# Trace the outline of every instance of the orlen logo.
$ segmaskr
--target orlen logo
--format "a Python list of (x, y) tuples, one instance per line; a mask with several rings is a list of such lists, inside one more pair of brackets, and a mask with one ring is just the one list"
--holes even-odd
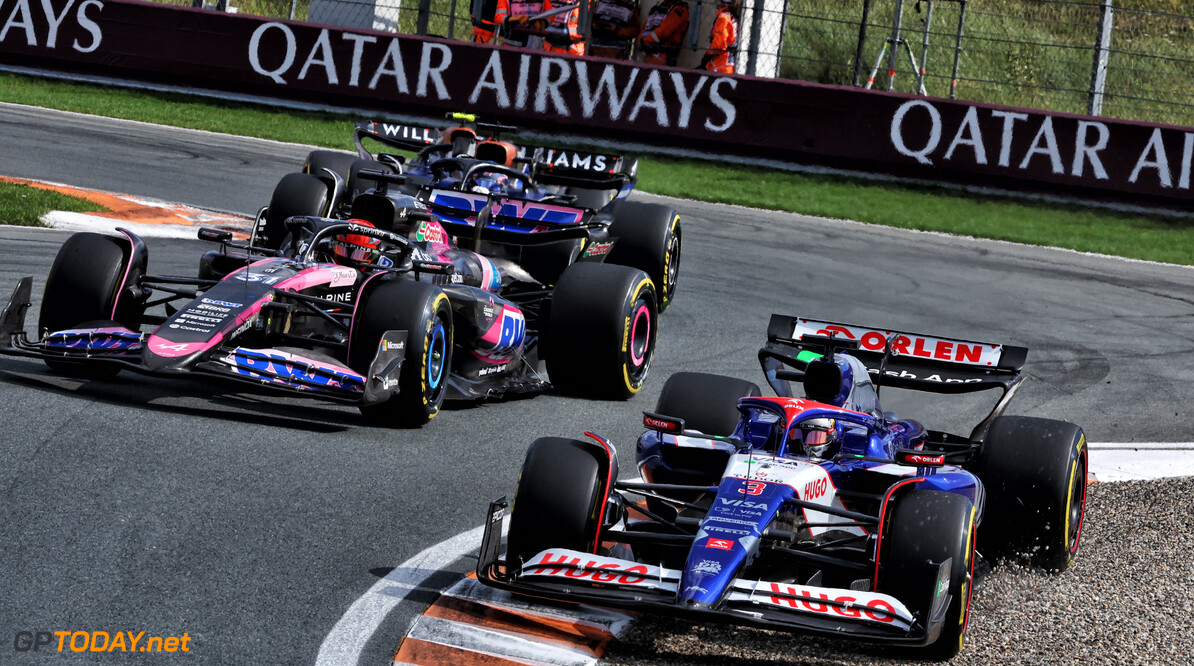
[[(634, 585), (644, 582), (649, 569), (644, 565), (625, 567), (615, 561), (598, 564), (595, 560), (583, 565), (581, 558), (569, 557), (564, 554), (555, 555), (548, 550), (540, 561), (527, 566), (523, 571), (523, 575), (562, 575), (570, 578), (587, 579), (597, 583), (614, 583), (626, 585)], [(628, 574), (644, 574), (641, 576), (633, 576)], [(547, 565), (570, 565), (563, 567)], [(553, 560), (553, 556), (559, 558)]]
[(775, 605), (783, 605), (820, 614), (835, 614), (850, 618), (860, 618), (864, 615), (874, 621), (885, 623), (893, 622), (896, 617), (895, 608), (882, 599), (869, 599), (860, 605), (856, 597), (844, 595), (832, 599), (833, 603), (825, 603), (831, 600), (830, 596), (824, 593), (815, 594), (821, 601), (813, 600), (814, 595), (805, 590), (771, 582), (772, 593), (808, 598), (801, 599), (784, 596), (768, 596), (769, 602)]
[(905, 462), (928, 466), (939, 466), (944, 464), (944, 455), (938, 455), (912, 454), (907, 454), (902, 458)]
[(711, 538), (705, 543), (706, 547), (710, 548), (726, 550), (732, 550), (733, 542), (729, 540)]
[(821, 479), (809, 482), (804, 485), (804, 490), (800, 497), (805, 500), (812, 500), (824, 496), (827, 489), (827, 478), (821, 478)]
[[(893, 353), (899, 355), (984, 366), (997, 365), (1001, 356), (1001, 346), (942, 339), (924, 336), (898, 334), (892, 344)], [(795, 326), (793, 337), (798, 339), (804, 335), (830, 336), (859, 341), (861, 349), (882, 353), (885, 348), (888, 332), (800, 319)]]

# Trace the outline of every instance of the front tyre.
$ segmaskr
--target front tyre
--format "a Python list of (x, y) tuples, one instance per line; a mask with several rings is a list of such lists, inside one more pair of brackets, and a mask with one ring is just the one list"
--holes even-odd
[(641, 271), (629, 267), (595, 263), (578, 263), (568, 268), (561, 277), (553, 294), (542, 353), (552, 385), (566, 393), (601, 399), (628, 399), (638, 392), (644, 383), (654, 355), (658, 324), (656, 291), (650, 278)]
[(739, 398), (762, 395), (759, 387), (752, 382), (713, 374), (692, 372), (680, 372), (672, 375), (665, 383), (654, 411), (659, 414), (684, 419), (686, 427), (711, 435), (726, 436), (733, 432), (741, 417), (736, 405)]
[[(79, 233), (69, 237), (59, 250), (48, 274), (40, 311), (38, 329), (40, 335), (78, 327), (82, 324), (98, 326), (118, 325), (135, 331), (139, 330), (145, 307), (144, 299), (135, 293), (140, 277), (145, 274), (147, 255), (141, 251), (135, 259), (131, 241), (93, 233)], [(60, 373), (83, 378), (102, 378), (117, 375), (119, 366), (46, 359), (47, 366)]]
[(258, 245), (276, 250), (281, 248), (288, 234), (285, 224), (286, 219), (293, 216), (324, 216), (330, 214), (330, 191), (324, 181), (312, 175), (303, 173), (292, 173), (283, 177), (276, 186), (267, 209), (264, 226), (261, 230), (261, 238), (255, 241)]
[(563, 548), (591, 553), (596, 552), (601, 521), (600, 510), (604, 507), (608, 490), (594, 445), (583, 441), (545, 436), (534, 441), (528, 451), (519, 479), (512, 506), (507, 544), (507, 562), (512, 566), (525, 562), (538, 553), (549, 548)]
[(405, 280), (379, 278), (379, 284), (366, 284), (353, 316), (348, 363), (353, 370), (363, 374), (368, 372), (383, 334), (391, 329), (408, 331), (404, 361), (400, 370), (398, 393), (384, 403), (361, 406), (360, 410), (368, 420), (378, 425), (409, 428), (422, 426), (437, 414), (446, 394), (451, 368), (453, 336), (450, 300), (438, 286)]
[(1051, 419), (1017, 416), (1002, 416), (993, 421), (970, 471), (982, 480), (987, 496), (981, 530), (985, 554), (995, 557), (1026, 556), (1032, 566), (1060, 572), (1071, 564), (1078, 548), (1084, 515), (1088, 466), (1086, 438), (1081, 428), (1075, 424)]
[[(931, 659), (946, 660), (961, 652), (968, 618), (973, 579), (976, 509), (966, 497), (941, 491), (914, 489), (896, 496), (884, 521), (885, 529), (879, 545), (879, 569), (876, 591), (897, 597), (926, 627), (935, 602), (944, 594), (950, 595), (938, 637), (924, 649), (923, 656)], [(951, 560), (948, 590), (935, 589), (937, 582), (935, 565)]]

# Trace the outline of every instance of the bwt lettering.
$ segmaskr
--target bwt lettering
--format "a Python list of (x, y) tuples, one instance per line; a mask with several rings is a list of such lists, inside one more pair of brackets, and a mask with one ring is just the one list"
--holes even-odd
[(189, 632), (179, 636), (145, 636), (146, 632), (120, 631), (115, 632), (95, 631), (17, 631), (14, 640), (14, 649), (18, 652), (39, 651), (44, 648), (48, 651), (95, 652), (189, 652)]

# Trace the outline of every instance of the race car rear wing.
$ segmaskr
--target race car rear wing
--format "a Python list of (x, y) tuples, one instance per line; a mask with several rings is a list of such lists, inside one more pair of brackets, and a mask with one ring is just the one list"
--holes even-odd
[(920, 334), (886, 330), (773, 314), (769, 323), (767, 344), (758, 352), (765, 371), (776, 368), (766, 360), (770, 358), (802, 371), (810, 360), (827, 352), (826, 346), (844, 349), (864, 363), (872, 375), (874, 384), (938, 393), (965, 393), (995, 388), (1009, 389), (1018, 379), (1028, 351), (1023, 347), (944, 338)]
[(1021, 373), (1028, 351), (1025, 347), (953, 339), (773, 314), (768, 327), (767, 341), (758, 354), (761, 366), (771, 387), (781, 396), (793, 397), (790, 381), (803, 379), (803, 372), (810, 361), (836, 351), (846, 351), (866, 366), (876, 387), (894, 387), (940, 394), (958, 394), (997, 389), (1002, 392), (989, 414), (964, 438), (946, 433), (935, 433), (943, 441), (971, 442), (980, 440), (993, 420), (1004, 412), (1023, 380)]
[(583, 152), (553, 147), (526, 147), (520, 149), (520, 156), (529, 159), (533, 167), (533, 177), (539, 184), (584, 187), (602, 189), (619, 189), (637, 180), (637, 159), (613, 155)]
[(442, 130), (436, 128), (396, 123), (381, 123), (373, 121), (359, 121), (354, 124), (354, 143), (361, 159), (372, 159), (372, 154), (363, 146), (362, 139), (369, 138), (398, 149), (417, 152), (428, 146), (440, 143), (442, 138)]

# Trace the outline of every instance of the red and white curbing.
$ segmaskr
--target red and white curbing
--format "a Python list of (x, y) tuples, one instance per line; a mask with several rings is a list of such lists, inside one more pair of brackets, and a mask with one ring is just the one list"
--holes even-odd
[(465, 666), (500, 664), (548, 664), (564, 666), (591, 666), (597, 663), (609, 642), (626, 630), (633, 619), (633, 614), (584, 605), (566, 605), (524, 600), (485, 586), (470, 575), (447, 590), (414, 622), (395, 655), (395, 664), (439, 664), (450, 663)]

